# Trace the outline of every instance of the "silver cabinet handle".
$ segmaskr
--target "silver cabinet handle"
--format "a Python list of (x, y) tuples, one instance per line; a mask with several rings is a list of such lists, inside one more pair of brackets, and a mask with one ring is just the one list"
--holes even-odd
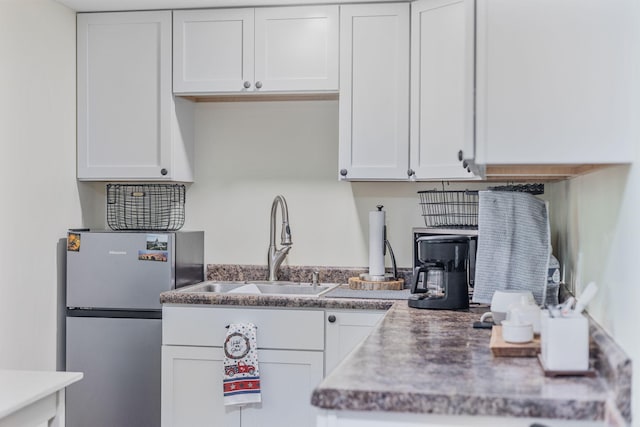
[(160, 175), (166, 176), (168, 174), (168, 170), (166, 168), (162, 168), (160, 172), (162, 174)]
[(245, 81), (243, 85), (245, 89), (246, 88), (247, 89), (251, 87), (251, 83), (249, 81)]
[(340, 175), (344, 177), (346, 177), (348, 173), (347, 169), (341, 169), (340, 171)]
[(408, 177), (414, 176), (415, 175), (415, 171), (412, 169), (408, 169), (407, 172)]
[(262, 88), (263, 85), (261, 81), (257, 81), (255, 84), (255, 87), (258, 89)]

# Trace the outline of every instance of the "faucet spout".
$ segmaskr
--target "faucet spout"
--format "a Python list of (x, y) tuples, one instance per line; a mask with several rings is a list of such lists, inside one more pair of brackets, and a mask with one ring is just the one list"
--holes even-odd
[[(270, 242), (268, 250), (268, 281), (276, 281), (281, 263), (283, 262), (292, 246), (291, 234), (289, 224), (288, 209), (285, 198), (281, 195), (277, 195), (274, 199), (271, 207), (270, 224)], [(276, 245), (276, 217), (278, 206), (280, 206), (282, 222), (281, 231), (281, 243), (282, 247), (279, 250)]]

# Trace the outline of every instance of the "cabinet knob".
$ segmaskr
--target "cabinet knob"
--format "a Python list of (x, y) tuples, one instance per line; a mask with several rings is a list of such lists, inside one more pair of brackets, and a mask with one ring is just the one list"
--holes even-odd
[(166, 176), (168, 174), (168, 170), (166, 168), (162, 168), (160, 172), (162, 174), (160, 175)]
[(462, 160), (462, 164), (463, 168), (467, 168), (468, 167), (468, 163), (465, 159), (463, 162)]
[(470, 167), (467, 167), (466, 169), (468, 173), (471, 173), (471, 171)]
[(344, 177), (346, 177), (348, 173), (347, 169), (341, 169), (340, 171), (340, 175)]
[(245, 81), (243, 84), (244, 88), (246, 88), (247, 89), (251, 87), (251, 83), (249, 81)]
[(257, 81), (255, 84), (255, 87), (258, 89), (262, 88), (263, 85), (261, 81)]
[(458, 160), (461, 161), (462, 161), (464, 157), (463, 156), (463, 152), (464, 151), (460, 150), (458, 152)]
[(328, 320), (330, 323), (334, 323), (337, 320), (335, 315), (330, 315), (328, 316)]
[(412, 169), (408, 169), (407, 172), (408, 177), (411, 177), (415, 175), (415, 171)]

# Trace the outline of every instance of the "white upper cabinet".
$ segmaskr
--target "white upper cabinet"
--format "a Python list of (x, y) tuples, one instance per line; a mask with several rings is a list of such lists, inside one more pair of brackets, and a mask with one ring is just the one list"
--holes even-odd
[(193, 148), (190, 103), (184, 100), (174, 100), (171, 89), (171, 11), (157, 12), (136, 12), (79, 14), (77, 18), (77, 98), (78, 120), (77, 177), (81, 180), (160, 180), (193, 181)]
[(256, 39), (255, 60), (255, 88), (262, 82), (262, 90), (269, 91), (338, 91), (339, 28), (339, 7), (334, 6), (308, 6), (300, 7), (260, 8), (255, 10), (255, 35)]
[(394, 180), (407, 179), (409, 145), (409, 4), (405, 3), (340, 6), (340, 88), (339, 111), (339, 179), (359, 180)]
[[(173, 61), (173, 88), (175, 93), (208, 91), (217, 92), (236, 92), (249, 89), (254, 85), (254, 9), (222, 9), (220, 10), (206, 10), (174, 11), (173, 42), (174, 46)], [(249, 88), (243, 87), (246, 81)]]
[(272, 7), (253, 9), (229, 9), (182, 11), (174, 11), (174, 77), (173, 88), (175, 93), (188, 94), (259, 92), (309, 92), (338, 90), (338, 5), (326, 6)]
[(634, 147), (634, 125), (639, 120), (633, 106), (637, 74), (632, 64), (637, 63), (635, 8), (634, 0), (545, 0), (525, 1), (503, 0), (477, 0), (477, 123), (475, 162), (482, 164), (589, 164), (630, 162)]
[(474, 179), (474, 175), (464, 167), (458, 157), (458, 153), (466, 144), (473, 143), (473, 132), (474, 38), (474, 0), (420, 0), (411, 4), (411, 102), (410, 166), (416, 180), (443, 179)]

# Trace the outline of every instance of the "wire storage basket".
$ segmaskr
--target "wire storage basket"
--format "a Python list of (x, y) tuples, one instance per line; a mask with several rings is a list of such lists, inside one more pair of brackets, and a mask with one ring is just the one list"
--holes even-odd
[(451, 228), (476, 229), (478, 225), (478, 191), (465, 190), (461, 191), (427, 190), (425, 191), (419, 191), (420, 204), (426, 227), (435, 228)]
[(176, 184), (107, 184), (107, 223), (112, 230), (149, 231), (177, 231), (184, 225), (185, 217), (185, 186)]

